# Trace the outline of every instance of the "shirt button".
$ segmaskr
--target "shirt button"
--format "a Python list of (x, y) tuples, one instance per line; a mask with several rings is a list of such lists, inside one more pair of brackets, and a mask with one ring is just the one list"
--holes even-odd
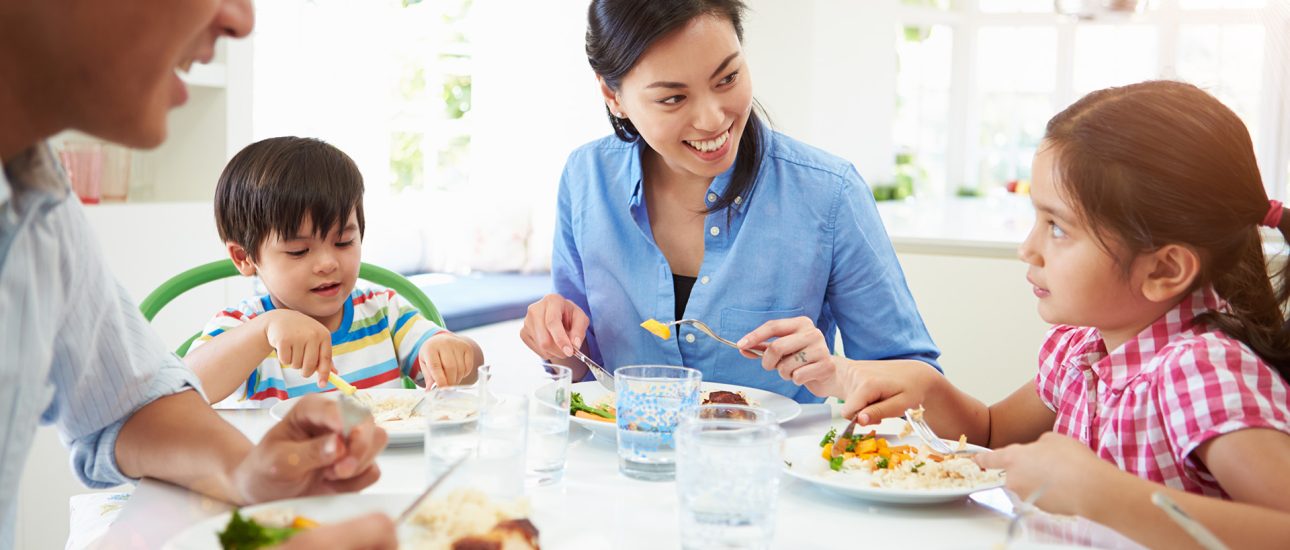
[(710, 228), (710, 234), (715, 237), (719, 235), (720, 234), (720, 230), (718, 227), (714, 226)]
[(742, 203), (742, 197), (740, 196), (736, 196), (733, 202), (734, 202), (734, 204), (738, 205)]
[(716, 201), (718, 197), (713, 193), (708, 193), (707, 198), (708, 202), (714, 202)]
[(692, 343), (695, 342), (695, 338), (694, 334), (686, 334), (685, 339), (688, 343)]
[(710, 280), (709, 276), (703, 276), (700, 280), (701, 284), (708, 284)]

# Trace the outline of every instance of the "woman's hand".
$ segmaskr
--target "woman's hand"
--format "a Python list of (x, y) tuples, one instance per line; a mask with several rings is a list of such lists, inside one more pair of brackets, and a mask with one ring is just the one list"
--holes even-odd
[(765, 354), (761, 358), (763, 369), (777, 371), (782, 378), (806, 387), (817, 396), (835, 395), (840, 391), (836, 375), (836, 364), (822, 333), (809, 318), (803, 317), (768, 321), (737, 341), (741, 353), (748, 358), (758, 358), (750, 350), (763, 350)]
[(1041, 487), (1043, 491), (1035, 503), (1038, 507), (1055, 514), (1081, 515), (1081, 499), (1091, 496), (1103, 499), (1111, 497), (1098, 489), (1122, 472), (1112, 464), (1099, 458), (1087, 446), (1075, 439), (1052, 432), (1046, 432), (1034, 443), (1009, 445), (997, 451), (977, 455), (972, 458), (983, 468), (1002, 469), (1006, 471), (1006, 486), (1024, 500)]
[(588, 316), (574, 303), (557, 294), (549, 294), (529, 306), (520, 335), (523, 342), (533, 351), (544, 359), (565, 358), (572, 356), (574, 351), (580, 348), (584, 340), (590, 321)]

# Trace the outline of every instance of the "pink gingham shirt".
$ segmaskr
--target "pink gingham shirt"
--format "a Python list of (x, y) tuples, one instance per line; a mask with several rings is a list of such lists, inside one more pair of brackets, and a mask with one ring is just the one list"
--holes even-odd
[(1193, 493), (1227, 498), (1227, 494), (1192, 452), (1214, 437), (1247, 428), (1268, 428), (1290, 433), (1290, 400), (1287, 383), (1247, 346), (1217, 330), (1203, 326), (1190, 326), (1197, 315), (1224, 306), (1217, 294), (1209, 287), (1194, 292), (1137, 336), (1109, 354), (1097, 329), (1085, 327), (1058, 326), (1051, 329), (1040, 351), (1037, 384), (1040, 399), (1057, 414), (1054, 431), (1081, 440), (1103, 458), (1140, 477)]

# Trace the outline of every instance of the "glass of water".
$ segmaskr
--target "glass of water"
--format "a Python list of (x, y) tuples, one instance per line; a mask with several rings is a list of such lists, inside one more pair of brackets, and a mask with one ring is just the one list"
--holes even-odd
[(486, 365), (478, 369), (478, 379), (471, 384), (430, 388), (421, 407), (426, 420), (426, 430), (424, 446), (427, 468), (427, 483), (432, 482), (459, 458), (475, 456), (479, 445), (479, 420), (489, 393), (487, 389), (490, 370)]
[(570, 409), (572, 371), (563, 365), (543, 364), (535, 369), (527, 369), (517, 377), (524, 385), (529, 401), (527, 471), (529, 479), (540, 486), (557, 482), (562, 478), (567, 455)]
[(472, 486), (495, 498), (514, 499), (523, 495), (527, 446), (529, 399), (526, 395), (490, 395), (485, 400), (479, 422), (479, 444), (476, 456), (463, 464), (465, 470), (458, 479), (469, 482)]
[(785, 436), (771, 411), (759, 408), (733, 405), (706, 405), (695, 408), (682, 419), (676, 433), (678, 452), (676, 471), (681, 537), (685, 549), (769, 549), (773, 538), (782, 444)]
[(684, 413), (698, 404), (702, 373), (694, 369), (674, 366), (628, 366), (615, 369), (615, 381), (617, 416), (617, 450), (619, 457), (619, 471), (627, 477), (652, 481), (672, 480), (675, 475), (675, 452), (674, 431)]

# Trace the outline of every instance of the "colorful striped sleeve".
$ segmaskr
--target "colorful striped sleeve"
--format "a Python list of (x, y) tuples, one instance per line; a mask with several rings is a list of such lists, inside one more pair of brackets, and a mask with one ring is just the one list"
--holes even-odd
[(444, 329), (423, 317), (417, 309), (404, 301), (391, 290), (386, 308), (387, 315), (391, 322), (391, 333), (396, 355), (403, 374), (417, 380), (423, 379), (417, 359), (422, 346), (430, 337)]
[[(251, 300), (247, 300), (235, 307), (228, 308), (218, 313), (205, 325), (197, 339), (193, 341), (188, 350), (189, 353), (225, 332), (240, 326), (257, 316), (260, 312), (247, 305), (254, 302)], [(255, 386), (259, 371), (255, 369), (251, 374), (241, 393), (235, 392), (218, 405), (224, 407), (229, 402), (235, 403), (248, 397)]]

